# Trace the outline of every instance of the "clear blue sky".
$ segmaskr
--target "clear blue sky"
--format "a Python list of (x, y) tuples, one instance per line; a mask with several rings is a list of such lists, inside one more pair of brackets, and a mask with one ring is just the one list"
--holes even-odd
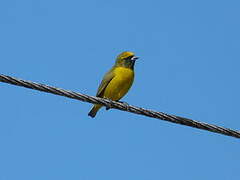
[[(130, 104), (190, 118), (235, 129), (240, 129), (239, 107), (240, 97), (239, 72), (240, 62), (240, 20), (240, 1), (206, 0), (201, 1), (181, 0), (160, 1), (156, 0), (141, 1), (79, 0), (58, 1), (54, 0), (1, 0), (0, 5), (0, 73), (20, 78), (92, 95), (95, 95), (99, 83), (103, 75), (113, 64), (116, 56), (121, 52), (127, 50), (134, 51), (140, 58), (136, 65), (136, 80), (131, 90), (123, 100)], [(134, 180), (176, 179), (193, 180), (234, 180), (239, 179), (240, 143), (238, 139), (170, 123), (116, 110), (106, 111), (102, 109), (94, 120), (86, 116), (92, 104), (5, 84), (0, 83), (1, 112), (0, 125), (0, 180), (70, 180)]]

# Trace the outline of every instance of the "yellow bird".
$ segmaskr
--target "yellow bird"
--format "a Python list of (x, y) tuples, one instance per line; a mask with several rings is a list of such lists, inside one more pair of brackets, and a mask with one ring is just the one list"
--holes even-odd
[[(98, 97), (110, 99), (116, 101), (120, 100), (128, 91), (132, 85), (134, 78), (134, 69), (135, 61), (139, 58), (135, 56), (133, 52), (124, 52), (117, 56), (115, 64), (105, 75), (98, 89), (96, 96)], [(98, 111), (102, 106), (103, 105), (95, 104), (91, 110), (88, 114), (88, 115), (92, 117), (92, 118), (96, 116), (96, 114)]]

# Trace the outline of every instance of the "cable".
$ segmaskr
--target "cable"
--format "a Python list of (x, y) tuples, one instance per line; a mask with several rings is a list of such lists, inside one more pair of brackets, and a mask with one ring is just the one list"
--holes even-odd
[(173, 115), (170, 115), (162, 112), (158, 112), (130, 105), (126, 104), (128, 103), (123, 103), (97, 97), (87, 95), (79, 93), (54, 87), (29, 81), (19, 79), (12, 77), (6, 75), (0, 74), (0, 82), (2, 82), (15, 85), (24, 87), (41, 91), (58, 95), (63, 96), (70, 98), (75, 99), (82, 101), (87, 102), (94, 104), (101, 104), (107, 107), (118, 109), (120, 110), (142, 115), (175, 123), (192, 127), (217, 133), (238, 138), (240, 138), (240, 131), (233, 130), (228, 128), (221, 127), (216, 125), (209, 124), (193, 120), (186, 118)]

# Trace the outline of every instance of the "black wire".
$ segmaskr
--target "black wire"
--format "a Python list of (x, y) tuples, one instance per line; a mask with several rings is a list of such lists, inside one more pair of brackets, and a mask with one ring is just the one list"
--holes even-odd
[(107, 107), (109, 107), (142, 115), (171, 122), (196, 128), (209, 131), (234, 137), (239, 138), (240, 138), (240, 132), (235, 130), (201, 122), (186, 118), (173, 115), (170, 115), (162, 112), (158, 112), (130, 105), (126, 104), (128, 103), (123, 103), (97, 97), (74, 92), (54, 87), (29, 81), (27, 81), (8, 76), (4, 75), (0, 75), (0, 81), (6, 83), (24, 87), (41, 91), (58, 95), (63, 96), (70, 98), (75, 99), (82, 101), (87, 102), (94, 104), (101, 104)]

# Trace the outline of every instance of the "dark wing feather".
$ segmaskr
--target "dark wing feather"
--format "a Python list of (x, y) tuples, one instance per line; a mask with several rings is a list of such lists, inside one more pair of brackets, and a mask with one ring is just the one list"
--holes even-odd
[(103, 94), (105, 89), (110, 82), (114, 77), (114, 73), (113, 68), (108, 72), (107, 72), (103, 78), (103, 80), (102, 80), (97, 92), (96, 96), (99, 97), (103, 97)]

